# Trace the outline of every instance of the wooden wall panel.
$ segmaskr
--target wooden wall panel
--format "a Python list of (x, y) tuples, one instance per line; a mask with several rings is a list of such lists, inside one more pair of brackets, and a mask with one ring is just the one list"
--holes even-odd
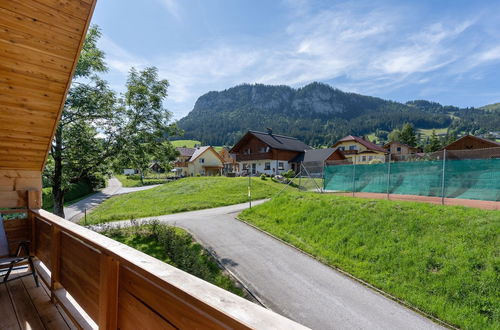
[(74, 237), (65, 233), (61, 233), (61, 249), (60, 272), (60, 281), (62, 285), (76, 300), (85, 310), (94, 321), (98, 321), (99, 311), (99, 305), (100, 261), (100, 253)]
[[(42, 188), (41, 175), (40, 171), (9, 170), (0, 170), (0, 208), (6, 208), (27, 207), (27, 190), (34, 190), (38, 191), (38, 199), (35, 205), (37, 208), (41, 207), (41, 192)], [(0, 158), (8, 158), (12, 156), (6, 155), (0, 152)]]
[(50, 259), (51, 251), (51, 242), (52, 226), (48, 223), (44, 221), (36, 219), (35, 224), (35, 235), (36, 239), (34, 243), (35, 245), (35, 254), (37, 258), (41, 260), (50, 271), (51, 269), (51, 257)]

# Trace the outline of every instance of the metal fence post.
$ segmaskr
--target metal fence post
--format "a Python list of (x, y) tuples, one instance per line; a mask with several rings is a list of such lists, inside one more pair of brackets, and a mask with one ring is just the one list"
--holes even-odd
[(442, 172), (442, 176), (441, 195), (441, 199), (442, 205), (444, 205), (445, 191), (445, 179), (446, 161), (446, 155), (447, 153), (445, 148), (443, 151), (443, 161)]
[(389, 199), (390, 191), (390, 179), (391, 161), (391, 153), (389, 153), (388, 164), (387, 181), (387, 199)]
[(355, 182), (355, 178), (356, 172), (355, 168), (356, 162), (356, 156), (354, 156), (353, 159), (353, 176), (352, 180), (353, 178), (352, 185), (352, 195), (354, 198), (355, 194), (355, 187), (356, 189)]

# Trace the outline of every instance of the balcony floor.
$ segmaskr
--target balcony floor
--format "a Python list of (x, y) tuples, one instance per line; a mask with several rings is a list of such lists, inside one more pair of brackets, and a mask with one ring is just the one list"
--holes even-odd
[[(40, 286), (37, 288), (32, 276), (28, 276), (6, 283), (0, 283), (0, 329), (76, 329), (73, 324), (65, 315), (61, 308), (51, 302), (48, 288), (47, 288), (40, 279)], [(28, 269), (21, 269), (13, 272), (12, 278), (18, 275), (25, 273)]]

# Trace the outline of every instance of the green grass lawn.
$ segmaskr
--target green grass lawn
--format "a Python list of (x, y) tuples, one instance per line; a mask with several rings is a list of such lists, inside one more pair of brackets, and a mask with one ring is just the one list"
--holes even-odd
[(196, 140), (176, 140), (171, 142), (174, 147), (182, 147), (193, 148), (197, 145), (201, 145), (201, 142)]
[(113, 239), (130, 246), (155, 258), (172, 265), (191, 274), (229, 291), (241, 296), (245, 296), (243, 291), (238, 287), (235, 284), (229, 276), (225, 275), (214, 259), (205, 251), (201, 245), (194, 241), (189, 233), (179, 228), (157, 223), (152, 224), (122, 228), (110, 228), (103, 232), (103, 234)]
[(448, 128), (437, 128), (433, 129), (418, 129), (418, 133), (419, 131), (422, 135), (423, 136), (431, 136), (433, 131), (435, 131), (436, 135), (442, 134), (446, 134), (448, 130)]
[(307, 193), (285, 193), (271, 201), (243, 212), (241, 218), (316, 256), (326, 263), (340, 268), (404, 300), (408, 303), (459, 327), (469, 329), (500, 329), (500, 212), (452, 206), (441, 206), (422, 203), (359, 199), (355, 198)]
[(167, 176), (155, 178), (150, 178), (144, 179), (144, 183), (143, 185), (141, 181), (139, 175), (131, 175), (115, 174), (114, 176), (121, 182), (123, 187), (138, 187), (145, 186), (149, 185), (162, 184), (166, 182)]
[[(87, 216), (87, 223), (98, 223), (111, 221), (153, 216), (210, 208), (240, 203), (248, 201), (248, 178), (208, 177), (192, 177), (173, 181), (152, 189), (113, 197), (103, 203)], [(260, 199), (270, 197), (277, 193), (284, 186), (269, 179), (264, 181), (259, 178), (252, 178), (252, 187), (251, 191), (253, 199)]]

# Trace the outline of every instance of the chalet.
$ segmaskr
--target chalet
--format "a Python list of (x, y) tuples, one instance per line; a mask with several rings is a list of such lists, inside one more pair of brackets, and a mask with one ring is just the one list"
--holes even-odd
[(223, 147), (219, 152), (219, 156), (222, 158), (223, 162), (223, 169), (222, 171), (223, 175), (233, 175), (239, 172), (239, 164), (236, 160), (236, 156), (230, 153), (228, 148)]
[(385, 162), (386, 158), (387, 150), (382, 147), (375, 144), (371, 142), (365, 140), (360, 137), (349, 135), (338, 141), (331, 147), (337, 148), (342, 151), (346, 158), (353, 162), (357, 164), (367, 164), (375, 162)]
[[(0, 254), (2, 269), (0, 277), (0, 328), (5, 329), (184, 329), (247, 328), (300, 329), (304, 327), (288, 319), (119, 242), (42, 209), (42, 174), (84, 40), (96, 2), (95, 0), (69, 0), (61, 1), (45, 0), (13, 1), (0, 1), (2, 32), (0, 36), (0, 69), (2, 78), (0, 100), (0, 153), (0, 219), (1, 223)], [(13, 257), (20, 242), (25, 246), (29, 243), (28, 251), (18, 251), (31, 257), (28, 265), (22, 264), (10, 274), (7, 283), (5, 268), (18, 259)], [(30, 270), (36, 270), (38, 283)]]
[(176, 174), (183, 177), (201, 175), (203, 176), (218, 175), (222, 174), (223, 164), (223, 160), (213, 147), (209, 146), (202, 146), (204, 147), (190, 148), (177, 148), (179, 155), (174, 165)]
[(468, 150), (479, 149), (496, 148), (500, 148), (500, 143), (487, 139), (470, 135), (465, 135), (448, 145), (441, 149), (452, 150)]
[(240, 174), (246, 174), (250, 172), (253, 175), (261, 174), (274, 175), (283, 173), (291, 169), (295, 170), (295, 164), (293, 161), (298, 155), (311, 148), (301, 141), (295, 138), (287, 136), (274, 134), (270, 129), (267, 133), (255, 131), (248, 131), (233, 147), (229, 152), (236, 155), (236, 159), (240, 164)]
[(416, 156), (423, 151), (417, 147), (413, 147), (403, 143), (395, 141), (391, 141), (382, 147), (391, 155), (391, 160), (396, 161), (404, 161)]
[(470, 135), (466, 135), (444, 147), (436, 153), (440, 154), (446, 151), (446, 158), (449, 159), (500, 159), (500, 143), (480, 137)]

